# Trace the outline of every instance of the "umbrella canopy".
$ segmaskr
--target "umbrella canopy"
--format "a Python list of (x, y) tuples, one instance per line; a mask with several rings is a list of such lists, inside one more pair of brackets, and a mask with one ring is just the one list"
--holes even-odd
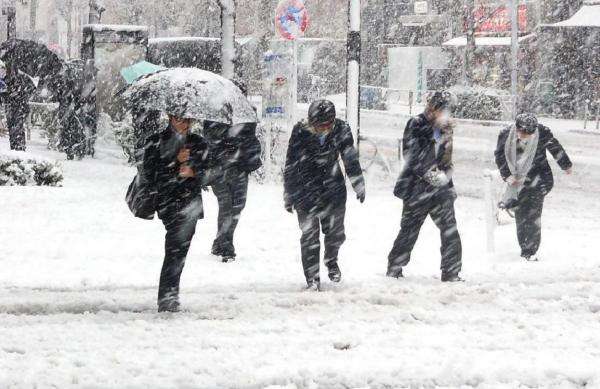
[(6, 65), (8, 73), (15, 75), (20, 71), (33, 78), (38, 78), (43, 80), (54, 76), (60, 72), (63, 64), (59, 57), (44, 45), (30, 40), (15, 39), (11, 39), (4, 42), (0, 45), (0, 60), (4, 61)]
[(239, 88), (233, 82), (214, 73), (195, 68), (172, 68), (141, 77), (128, 86), (124, 93), (130, 104), (135, 107), (150, 110), (160, 110), (181, 117), (212, 121), (232, 125), (244, 123), (257, 123), (257, 116), (255, 110)]
[(127, 83), (130, 84), (137, 79), (143, 76), (154, 73), (160, 70), (166, 69), (162, 66), (160, 66), (146, 61), (142, 61), (135, 64), (125, 68), (121, 69), (120, 73)]

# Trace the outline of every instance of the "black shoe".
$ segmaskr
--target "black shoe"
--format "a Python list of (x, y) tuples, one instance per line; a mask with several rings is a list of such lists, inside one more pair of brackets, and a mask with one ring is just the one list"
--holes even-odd
[(223, 254), (223, 249), (221, 246), (220, 242), (217, 240), (216, 239), (213, 243), (211, 250), (211, 253), (216, 256), (222, 256)]
[(235, 261), (236, 260), (236, 256), (234, 255), (223, 255), (222, 258), (222, 263), (230, 263)]
[(464, 282), (464, 280), (457, 274), (442, 274), (441, 279), (442, 282)]
[(171, 312), (175, 313), (180, 311), (180, 304), (178, 298), (179, 297), (165, 297), (167, 298), (162, 298), (158, 303), (158, 312)]
[(388, 269), (386, 275), (388, 277), (400, 279), (398, 278), (404, 278), (402, 268), (397, 269), (399, 270), (394, 270)]
[(522, 258), (529, 262), (538, 262), (539, 260), (538, 256), (534, 254), (535, 255), (522, 255)]
[(337, 262), (328, 265), (328, 275), (329, 279), (333, 282), (338, 283), (341, 281), (341, 277), (342, 277), (341, 271)]
[(321, 290), (320, 285), (320, 280), (318, 279), (312, 279), (314, 280), (307, 281), (307, 286), (304, 290), (318, 292)]

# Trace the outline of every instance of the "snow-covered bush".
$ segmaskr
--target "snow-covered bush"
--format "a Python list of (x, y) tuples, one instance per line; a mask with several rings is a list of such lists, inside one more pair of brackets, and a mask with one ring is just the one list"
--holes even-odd
[(63, 178), (62, 170), (59, 164), (56, 162), (33, 156), (27, 153), (19, 152), (7, 152), (3, 151), (0, 155), (0, 186), (61, 186)]

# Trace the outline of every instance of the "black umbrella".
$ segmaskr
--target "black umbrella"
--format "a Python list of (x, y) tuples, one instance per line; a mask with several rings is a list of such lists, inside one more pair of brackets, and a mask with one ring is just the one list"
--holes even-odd
[(0, 46), (0, 59), (5, 62), (8, 73), (17, 74), (19, 70), (31, 77), (38, 77), (42, 80), (52, 77), (59, 73), (63, 65), (63, 61), (54, 53), (44, 45), (31, 40), (11, 39), (4, 42)]

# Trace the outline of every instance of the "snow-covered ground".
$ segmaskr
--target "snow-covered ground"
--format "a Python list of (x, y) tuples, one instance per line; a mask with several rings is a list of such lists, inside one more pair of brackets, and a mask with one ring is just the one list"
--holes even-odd
[[(487, 254), (479, 172), (490, 165), (496, 128), (468, 126), (458, 130), (456, 182), (461, 196), (455, 206), (464, 249), (464, 284), (439, 283), (439, 235), (430, 220), (425, 224), (404, 281), (384, 278), (387, 255), (399, 226), (402, 203), (391, 195), (392, 180), (368, 180), (367, 201), (362, 206), (350, 195), (346, 227), (348, 240), (342, 248), (340, 262), (345, 281), (340, 285), (324, 284), (324, 293), (305, 293), (299, 255), (299, 231), (295, 217), (283, 211), (281, 186), (253, 184), (237, 235), (238, 262), (224, 265), (209, 254), (216, 227), (216, 202), (211, 193), (205, 196), (206, 220), (200, 221), (182, 279), (182, 314), (156, 314), (155, 301), (162, 256), (164, 231), (160, 222), (132, 218), (123, 199), (134, 170), (126, 165), (116, 147), (100, 147), (96, 160), (62, 161), (65, 179), (63, 188), (13, 187), (0, 190), (0, 388), (399, 388), (403, 387), (446, 388), (600, 388), (600, 189), (598, 136), (563, 131), (559, 136), (576, 162), (574, 177), (566, 177), (554, 167), (557, 187), (546, 200), (540, 263), (525, 263), (520, 258), (513, 224), (497, 228), (496, 253)], [(34, 140), (30, 151), (62, 160), (62, 155), (44, 150), (42, 140)], [(8, 149), (7, 138), (0, 138), (0, 152)]]

